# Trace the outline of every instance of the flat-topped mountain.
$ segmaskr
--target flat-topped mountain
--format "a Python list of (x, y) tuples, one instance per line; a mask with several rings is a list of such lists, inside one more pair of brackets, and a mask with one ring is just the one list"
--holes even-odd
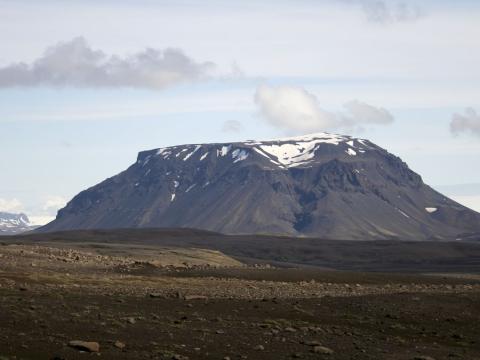
[(247, 233), (259, 233), (322, 237), (337, 239), (455, 239), (480, 231), (480, 214), (453, 201), (424, 184), (421, 177), (410, 169), (402, 160), (367, 140), (346, 136), (320, 133), (310, 135), (265, 141), (181, 145), (140, 152), (137, 161), (126, 170), (77, 195), (60, 211), (54, 221), (39, 230), (46, 231), (105, 228), (119, 228), (188, 227), (234, 234)]
[(22, 214), (16, 214), (4, 212), (0, 212), (0, 235), (9, 235), (21, 233), (27, 231), (33, 230), (35, 227), (30, 222), (28, 218), (25, 214), (21, 213)]

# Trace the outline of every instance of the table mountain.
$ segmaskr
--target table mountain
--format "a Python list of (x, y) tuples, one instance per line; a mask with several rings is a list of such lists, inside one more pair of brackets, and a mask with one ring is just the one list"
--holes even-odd
[(423, 182), (421, 176), (412, 171), (401, 159), (369, 141), (348, 136), (320, 133), (310, 135), (265, 141), (181, 145), (140, 152), (137, 161), (126, 170), (78, 194), (59, 212), (55, 220), (39, 230), (46, 231), (81, 229), (179, 227), (204, 229), (230, 234), (256, 233), (322, 237), (334, 239), (455, 239), (480, 231), (480, 214), (461, 205), (434, 190)]

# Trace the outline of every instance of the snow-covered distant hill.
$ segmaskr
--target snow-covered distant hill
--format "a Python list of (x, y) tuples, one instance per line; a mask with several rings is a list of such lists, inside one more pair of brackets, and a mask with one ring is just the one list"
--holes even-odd
[(30, 222), (28, 218), (25, 214), (17, 214), (2, 212), (0, 212), (0, 235), (9, 235), (16, 234), (35, 229), (38, 226), (33, 226)]
[(458, 239), (466, 234), (480, 232), (480, 214), (453, 201), (423, 183), (421, 176), (412, 171), (401, 159), (369, 141), (348, 136), (321, 133), (275, 140), (183, 145), (156, 149), (139, 153), (136, 163), (123, 172), (79, 194), (59, 211), (56, 220), (38, 230), (47, 231), (78, 229), (156, 227), (186, 227), (210, 230), (232, 234), (256, 233), (322, 237), (336, 239)]

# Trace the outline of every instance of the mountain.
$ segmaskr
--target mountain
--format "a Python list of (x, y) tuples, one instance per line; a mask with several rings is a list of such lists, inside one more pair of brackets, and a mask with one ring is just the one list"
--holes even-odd
[(30, 224), (28, 217), (24, 214), (15, 214), (4, 212), (0, 212), (0, 235), (9, 235), (16, 234), (32, 230), (36, 228), (36, 227)]
[(325, 133), (267, 141), (250, 141), (231, 143), (199, 144), (175, 146), (140, 152), (136, 162), (123, 172), (78, 194), (59, 212), (55, 220), (39, 230), (46, 231), (81, 229), (183, 227), (211, 230), (229, 234), (256, 233), (322, 237), (333, 239), (452, 239), (480, 231), (480, 214), (451, 200), (424, 184), (421, 177), (413, 171), (399, 158), (367, 140)]

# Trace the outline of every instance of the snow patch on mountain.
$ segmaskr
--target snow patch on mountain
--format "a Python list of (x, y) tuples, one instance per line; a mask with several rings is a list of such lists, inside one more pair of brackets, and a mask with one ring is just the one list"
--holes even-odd
[(232, 152), (232, 158), (234, 159), (234, 163), (245, 160), (248, 158), (249, 154), (245, 150), (239, 149), (237, 149)]
[[(355, 146), (354, 141), (351, 137), (326, 133), (320, 133), (287, 138), (275, 140), (258, 142), (259, 141), (249, 141), (244, 144), (254, 146), (255, 149), (260, 148), (263, 152), (257, 151), (264, 156), (268, 154), (270, 159), (273, 158), (279, 163), (285, 167), (292, 167), (304, 164), (315, 157), (315, 153), (322, 144), (338, 145), (341, 143), (346, 143), (351, 147), (345, 152), (349, 155), (353, 156), (358, 155), (354, 149)], [(358, 150), (364, 150), (362, 149), (357, 146)]]
[(260, 148), (265, 152), (276, 158), (278, 162), (282, 164), (288, 166), (295, 166), (300, 164), (313, 158), (317, 143), (313, 142), (303, 143), (299, 146), (299, 144), (292, 144), (286, 143), (284, 144), (260, 145)]
[[(266, 158), (273, 164), (281, 168), (286, 168), (304, 165), (315, 158), (315, 154), (319, 148), (325, 145), (336, 145), (344, 144), (345, 153), (350, 156), (356, 156), (360, 153), (363, 154), (367, 150), (372, 148), (369, 144), (367, 140), (353, 138), (349, 136), (326, 133), (319, 133), (264, 141), (250, 140), (243, 142), (238, 142), (227, 144), (210, 144), (218, 147), (213, 152), (219, 158), (226, 157), (229, 153), (234, 164), (245, 160), (250, 156), (249, 148)], [(185, 162), (189, 159), (204, 146), (198, 144), (168, 147), (157, 149), (156, 153), (150, 154), (143, 159), (143, 167), (149, 161), (151, 156), (160, 156), (165, 160), (181, 157)], [(199, 160), (202, 161), (206, 159), (209, 153), (208, 148), (207, 151), (201, 155)]]
[(193, 154), (201, 148), (201, 145), (196, 145), (194, 150), (188, 154), (183, 158), (183, 161), (185, 161), (189, 159)]
[(25, 214), (15, 214), (3, 212), (0, 212), (0, 234), (13, 234), (20, 233), (26, 231), (32, 230), (34, 227), (30, 222), (28, 218)]
[(226, 146), (222, 146), (220, 150), (217, 150), (217, 157), (219, 156), (223, 157), (227, 155), (231, 149), (232, 147), (232, 145), (224, 145)]
[(185, 193), (187, 193), (191, 190), (197, 185), (195, 184), (193, 184), (189, 186), (185, 191)]

